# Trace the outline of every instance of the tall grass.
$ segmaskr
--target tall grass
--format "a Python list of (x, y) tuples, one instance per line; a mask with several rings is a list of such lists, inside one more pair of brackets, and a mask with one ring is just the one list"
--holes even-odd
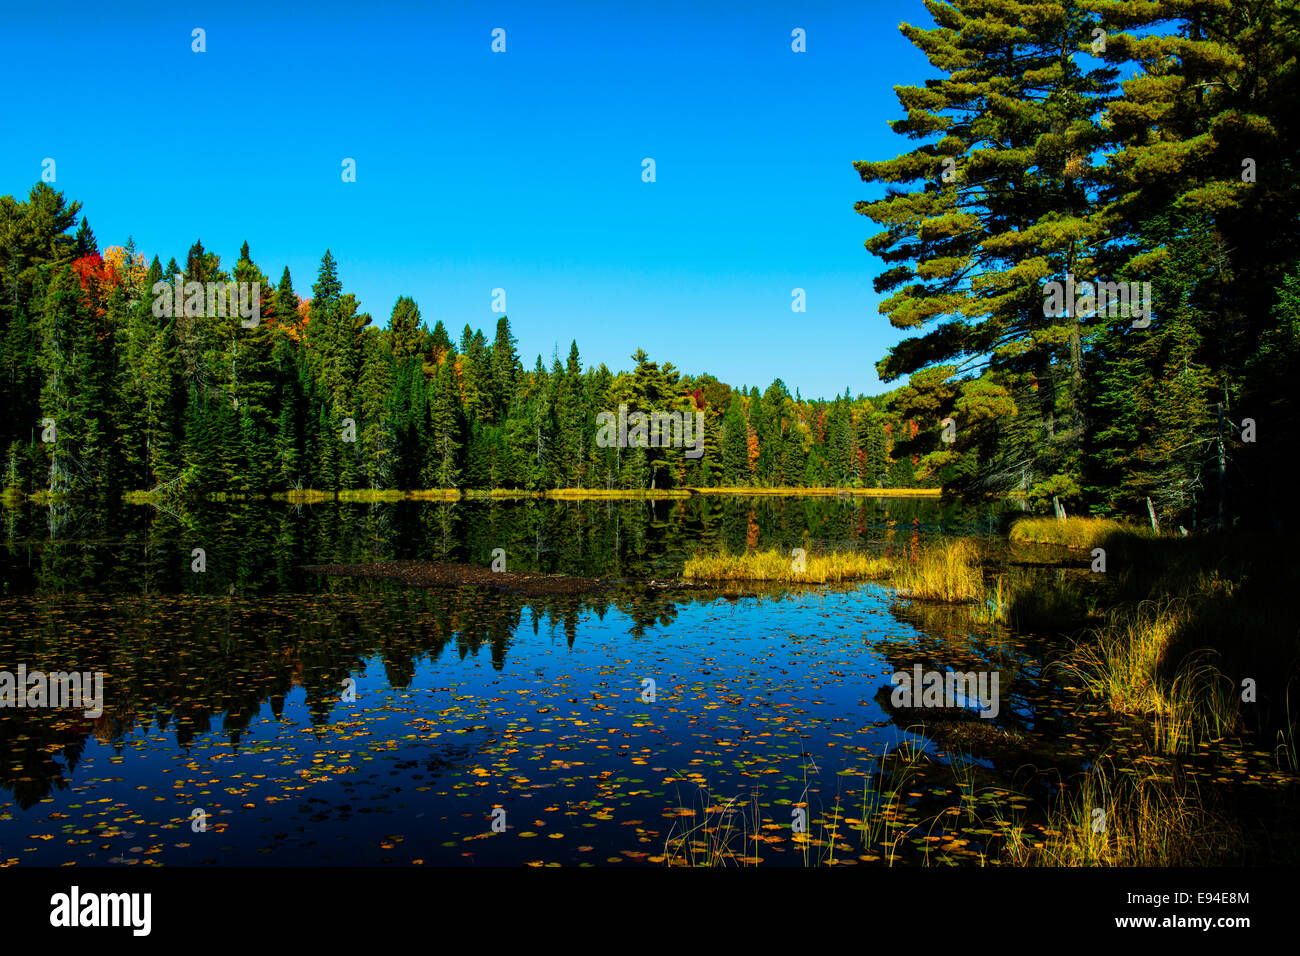
[(1108, 613), (1105, 626), (1090, 631), (1089, 641), (1076, 648), (1074, 664), (1071, 669), (1093, 695), (1107, 702), (1114, 711), (1125, 713), (1148, 714), (1169, 713), (1169, 705), (1159, 686), (1159, 668), (1178, 628), (1187, 619), (1186, 601), (1173, 599), (1165, 602), (1144, 601), (1134, 609), (1121, 607)]
[[(1201, 739), (1222, 737), (1237, 725), (1238, 701), (1234, 686), (1208, 659), (1212, 652), (1203, 649), (1186, 654), (1175, 665), (1167, 659), (1179, 635), (1188, 628), (1196, 612), (1196, 602), (1183, 596), (1160, 600), (1143, 601), (1135, 608), (1121, 607), (1110, 612), (1105, 626), (1093, 630), (1087, 640), (1079, 645), (1067, 667), (1093, 695), (1105, 701), (1113, 711), (1150, 718), (1157, 748), (1166, 753), (1187, 752)], [(1173, 678), (1163, 676), (1172, 668)]]
[[(913, 826), (901, 819), (900, 809), (905, 799), (904, 792), (910, 788), (912, 779), (923, 759), (923, 751), (909, 747), (894, 750), (892, 766), (887, 752), (879, 758), (879, 767), (875, 774), (864, 778), (862, 816), (856, 824), (862, 835), (863, 849), (866, 855), (875, 855), (873, 851), (880, 850), (887, 865), (892, 866), (897, 862), (899, 844), (909, 836)], [(856, 822), (849, 818), (845, 823), (852, 825)]]
[(533, 493), (534, 496), (560, 500), (661, 499), (688, 498), (692, 496), (691, 489), (661, 489), (651, 490), (559, 488)]
[(458, 501), (463, 493), (456, 489), (432, 489), (411, 491), (359, 488), (334, 491), (325, 491), (314, 489), (293, 489), (288, 491), (272, 493), (271, 500), (284, 501), (296, 504), (320, 503), (328, 501), (377, 503), (410, 500)]
[(969, 539), (957, 539), (921, 548), (909, 561), (900, 558), (845, 551), (817, 552), (805, 555), (802, 569), (788, 552), (776, 548), (744, 553), (722, 552), (710, 554), (698, 552), (685, 562), (683, 576), (689, 579), (719, 581), (763, 581), (829, 583), (890, 577), (900, 596), (957, 603), (984, 601), (986, 592), (979, 548)]
[(1237, 831), (1207, 808), (1190, 776), (1127, 772), (1131, 766), (1118, 771), (1105, 760), (1094, 765), (1077, 786), (1061, 791), (1062, 797), (1049, 814), (1039, 840), (1027, 835), (1024, 827), (1007, 826), (1007, 855), (1017, 865), (1071, 866), (1193, 866), (1224, 862), (1239, 842)]
[(1102, 518), (1070, 517), (1063, 520), (1052, 518), (1022, 518), (1013, 524), (1008, 534), (1008, 540), (1013, 543), (1053, 544), (1082, 549), (1096, 547), (1104, 537), (1118, 533), (1140, 537), (1158, 537), (1155, 533), (1143, 526)]
[(1277, 745), (1273, 752), (1279, 767), (1295, 772), (1300, 770), (1300, 755), (1297, 751), (1297, 739), (1296, 724), (1298, 715), (1293, 712), (1291, 694), (1293, 682), (1288, 682), (1286, 694), (1283, 727), (1277, 731)]
[(714, 554), (697, 553), (685, 562), (683, 576), (688, 579), (718, 581), (763, 581), (829, 583), (880, 578), (889, 574), (890, 562), (886, 557), (856, 552), (816, 552), (806, 554), (801, 569), (787, 551), (776, 548), (746, 553), (723, 552)]
[(449, 489), (428, 489), (408, 491), (402, 491), (390, 489), (346, 489), (338, 491), (338, 500), (345, 502), (392, 502), (405, 500), (458, 501), (462, 495), (458, 489)]
[(985, 601), (985, 589), (979, 548), (968, 539), (957, 539), (922, 548), (908, 564), (896, 563), (893, 574), (893, 581), (901, 596), (960, 603)]

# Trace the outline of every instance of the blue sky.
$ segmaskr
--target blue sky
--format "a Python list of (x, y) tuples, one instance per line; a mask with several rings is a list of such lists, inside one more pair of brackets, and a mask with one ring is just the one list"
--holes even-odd
[[(47, 156), (57, 161), (56, 188), (82, 203), (102, 247), (133, 237), (143, 253), (181, 260), (196, 237), (230, 266), (243, 239), (273, 282), (288, 264), (298, 293), (309, 295), (322, 252), (333, 250), (344, 286), (384, 326), (398, 294), (414, 296), (429, 326), (441, 318), (455, 339), (466, 323), (493, 333), (492, 290), (501, 287), (525, 365), (577, 339), (584, 362), (626, 369), (637, 346), (687, 372), (710, 371), (728, 383), (765, 386), (778, 376), (806, 397), (882, 391), (873, 364), (900, 335), (880, 314), (870, 282), (881, 266), (861, 245), (873, 230), (852, 204), (878, 194), (860, 182), (851, 161), (892, 157), (907, 146), (885, 124), (900, 115), (891, 87), (931, 75), (925, 59), (896, 31), (899, 22), (930, 23), (920, 0), (869, 0), (855, 3), (383, 4), (198, 4), (182, 11), (166, 5), (21, 4), (7, 10), (0, 82), (13, 93), (1, 106), (0, 193), (25, 197)], [(791, 30), (806, 30), (807, 53), (791, 52)], [(194, 27), (206, 30), (207, 53), (190, 51)], [(807, 312), (790, 311), (794, 287), (806, 289)], [(356, 159), (357, 182), (341, 181), (343, 158)], [(506, 53), (491, 53), (492, 31), (506, 29)], [(641, 181), (645, 157), (655, 159), (657, 182)]]

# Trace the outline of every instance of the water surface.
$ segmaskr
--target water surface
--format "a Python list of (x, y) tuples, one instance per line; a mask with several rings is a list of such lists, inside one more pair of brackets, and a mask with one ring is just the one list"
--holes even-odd
[[(424, 864), (654, 864), (682, 858), (729, 828), (750, 836), (733, 857), (767, 863), (805, 864), (809, 842), (871, 860), (870, 839), (825, 831), (862, 815), (883, 754), (907, 741), (941, 759), (949, 755), (883, 709), (879, 696), (894, 671), (921, 661), (926, 667), (1000, 670), (1003, 704), (998, 723), (1029, 728), (1039, 719), (1039, 648), (994, 629), (917, 619), (882, 586), (667, 595), (634, 582), (678, 576), (684, 557), (698, 546), (900, 549), (941, 534), (991, 534), (996, 516), (929, 500), (765, 499), (634, 502), (405, 503), (384, 505), (213, 504), (179, 515), (137, 505), (111, 514), (37, 509), (9, 512), (0, 618), (0, 669), (97, 670), (106, 673), (104, 713), (95, 720), (67, 710), (0, 710), (0, 862), (54, 865)], [(609, 577), (630, 582), (611, 594), (526, 600), (486, 588), (415, 590), (387, 581), (322, 578), (303, 565), (413, 557), (490, 562), (493, 548), (504, 548), (510, 568)], [(955, 855), (981, 853), (982, 838), (942, 836)], [(790, 821), (802, 809), (814, 837), (795, 839)], [(910, 804), (960, 795), (917, 792)], [(205, 571), (195, 572), (194, 548), (202, 548)]]

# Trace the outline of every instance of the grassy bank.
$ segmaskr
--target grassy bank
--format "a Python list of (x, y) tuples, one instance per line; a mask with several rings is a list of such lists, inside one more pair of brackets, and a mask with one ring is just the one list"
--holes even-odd
[(1089, 549), (1096, 547), (1103, 538), (1117, 534), (1124, 534), (1136, 537), (1159, 537), (1153, 531), (1142, 526), (1108, 519), (1081, 517), (1073, 517), (1065, 519), (1045, 518), (1023, 518), (1016, 521), (1008, 533), (1008, 540), (1012, 543), (1053, 544), (1072, 548)]

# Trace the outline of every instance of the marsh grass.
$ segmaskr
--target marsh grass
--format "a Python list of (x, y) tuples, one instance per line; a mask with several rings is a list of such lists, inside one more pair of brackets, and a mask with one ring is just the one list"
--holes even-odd
[(1277, 732), (1277, 743), (1273, 752), (1278, 767), (1293, 772), (1300, 771), (1300, 753), (1297, 753), (1297, 741), (1296, 722), (1300, 715), (1293, 711), (1292, 698), (1292, 690), (1293, 682), (1288, 682), (1285, 700), (1284, 717), (1281, 728)]
[(803, 570), (796, 570), (795, 562), (787, 551), (776, 548), (745, 553), (722, 552), (713, 554), (697, 553), (685, 562), (682, 576), (688, 579), (720, 581), (761, 581), (831, 583), (882, 578), (889, 574), (891, 563), (886, 557), (858, 552), (813, 552), (806, 555)]
[[(542, 490), (503, 489), (345, 489), (338, 492), (309, 489), (296, 489), (271, 493), (228, 496), (198, 495), (203, 500), (257, 500), (261, 499), (318, 502), (335, 500), (349, 501), (456, 500), (461, 498), (589, 500), (658, 499), (687, 498), (698, 495), (804, 497), (938, 498), (942, 495), (940, 488), (764, 487), (737, 486), (733, 487), (691, 487), (664, 489), (561, 488)], [(29, 493), (11, 483), (0, 490), (0, 504), (13, 508), (24, 502), (43, 503), (54, 499), (48, 490), (40, 489)], [(150, 503), (154, 490), (131, 490), (123, 493), (123, 500), (129, 503)]]
[(1006, 853), (1016, 865), (1071, 866), (1198, 866), (1226, 860), (1240, 840), (1237, 831), (1219, 816), (1208, 809), (1193, 779), (1170, 765), (1168, 773), (1137, 772), (1131, 765), (1117, 769), (1107, 759), (1092, 766), (1077, 784), (1062, 790), (1062, 796), (1048, 814), (1047, 826), (1032, 834), (1021, 826), (1007, 826)]
[[(1261, 681), (1261, 707), (1242, 706), (1240, 677), (1291, 673), (1300, 653), (1293, 604), (1300, 578), (1285, 541), (1237, 535), (1157, 535), (1141, 526), (1087, 518), (1016, 523), (1011, 540), (1107, 550), (1108, 574), (1009, 566), (985, 576), (982, 548), (968, 539), (920, 544), (868, 566), (863, 576), (887, 576), (901, 597), (918, 599), (912, 606), (944, 611), (942, 604), (975, 603), (975, 617), (1023, 631), (1046, 630), (1075, 635), (1075, 645), (1062, 669), (1070, 683), (1101, 700), (1112, 713), (1131, 716), (1146, 728), (1137, 750), (1093, 764), (1065, 780), (1047, 804), (987, 788), (977, 792), (975, 769), (952, 762), (957, 803), (922, 821), (904, 798), (922, 756), (900, 748), (864, 779), (861, 797), (848, 800), (861, 817), (841, 817), (838, 797), (829, 829), (823, 819), (793, 841), (809, 867), (843, 862), (838, 827), (860, 832), (864, 862), (950, 865), (961, 855), (943, 843), (950, 826), (991, 835), (978, 850), (980, 862), (1065, 866), (1191, 866), (1232, 863), (1244, 854), (1244, 832), (1222, 815), (1215, 793), (1198, 788), (1196, 756), (1259, 723), (1263, 749), (1283, 772), (1300, 771), (1300, 756), (1291, 683)], [(730, 579), (792, 580), (789, 555), (776, 550), (736, 556), (696, 557), (695, 574), (707, 567)], [(992, 804), (995, 827), (982, 826)], [(807, 555), (810, 573), (819, 555)]]
[(891, 867), (898, 861), (899, 845), (908, 838), (914, 825), (903, 820), (901, 812), (905, 787), (909, 787), (924, 756), (923, 751), (910, 747), (902, 747), (893, 751), (894, 763), (890, 765), (887, 755), (882, 755), (879, 768), (874, 777), (864, 781), (864, 803), (863, 820), (864, 848), (868, 853), (878, 847), (883, 850), (885, 862)]
[(272, 500), (284, 501), (295, 504), (305, 504), (318, 503), (334, 500), (334, 494), (312, 489), (293, 489), (293, 490), (272, 494)]
[(957, 603), (985, 602), (986, 594), (980, 549), (969, 539), (956, 539), (921, 548), (908, 557), (869, 554), (851, 551), (814, 552), (806, 554), (802, 571), (787, 551), (775, 548), (745, 552), (696, 553), (685, 562), (682, 576), (688, 579), (720, 581), (763, 581), (828, 583), (889, 578), (901, 597)]
[[(534, 491), (519, 489), (463, 489), (450, 488), (405, 490), (385, 489), (344, 489), (337, 492), (311, 489), (299, 489), (272, 494), (271, 499), (298, 503), (314, 503), (328, 501), (355, 502), (441, 501), (478, 500), (639, 500), (678, 499), (691, 497), (692, 491), (682, 489), (654, 490), (588, 489), (554, 489), (543, 491)], [(149, 500), (150, 492), (130, 492), (126, 494), (127, 501), (144, 502)]]
[(1149, 717), (1157, 749), (1166, 753), (1190, 752), (1200, 740), (1220, 738), (1238, 727), (1239, 709), (1235, 685), (1213, 664), (1214, 650), (1203, 648), (1186, 653), (1173, 666), (1168, 659), (1177, 636), (1188, 627), (1196, 611), (1195, 602), (1178, 596), (1161, 601), (1143, 601), (1135, 608), (1121, 607), (1110, 612), (1105, 626), (1093, 630), (1077, 647), (1065, 669), (1115, 712)]
[[(861, 852), (858, 859), (867, 862), (880, 862), (893, 867), (899, 860), (899, 847), (919, 826), (918, 822), (906, 820), (903, 813), (904, 793), (913, 784), (916, 768), (925, 759), (922, 751), (906, 746), (881, 755), (877, 769), (863, 778), (862, 798), (858, 803), (860, 817), (843, 816), (842, 799), (838, 792), (826, 820), (816, 822), (815, 829), (809, 812), (810, 827), (806, 833), (792, 833), (792, 839), (805, 867), (835, 866), (843, 862), (846, 854), (853, 854), (854, 848), (840, 826), (858, 833)], [(791, 806), (808, 808), (807, 776), (801, 802)]]
[(618, 489), (551, 489), (546, 491), (530, 493), (534, 496), (558, 500), (600, 500), (649, 499), (653, 500), (689, 498), (693, 495), (691, 489), (630, 490)]
[[(976, 862), (982, 866), (999, 857), (989, 845), (1002, 838), (988, 827), (991, 817), (1001, 815), (1000, 808), (1008, 798), (1020, 795), (1001, 787), (979, 786), (979, 765), (966, 753), (952, 753), (946, 764), (932, 763), (923, 751), (907, 744), (881, 755), (877, 769), (863, 779), (861, 818), (846, 818), (844, 822), (861, 833), (863, 854), (858, 859), (893, 866), (905, 861), (930, 866)], [(934, 790), (941, 786), (954, 794), (955, 802), (926, 817), (917, 814), (906, 802), (917, 791)], [(982, 838), (982, 848), (969, 851), (966, 847), (974, 838)], [(907, 732), (925, 734), (925, 725), (912, 725)], [(900, 848), (909, 843), (913, 849), (906, 857)]]
[(463, 494), (456, 488), (449, 489), (429, 489), (409, 491), (400, 491), (389, 489), (346, 489), (338, 491), (338, 500), (342, 502), (394, 502), (406, 500), (427, 501), (459, 501)]
[[(858, 860), (894, 866), (901, 861), (900, 846), (925, 828), (925, 821), (907, 818), (905, 793), (916, 785), (916, 773), (925, 759), (924, 752), (907, 744), (879, 756), (877, 769), (863, 777), (861, 799), (848, 804), (838, 792), (827, 814), (816, 815), (809, 802), (810, 783), (805, 765), (803, 789), (798, 801), (786, 804), (773, 822), (764, 822), (755, 792), (747, 804), (740, 796), (719, 800), (705, 788), (699, 788), (699, 809), (679, 805), (678, 816), (666, 838), (662, 857), (651, 857), (652, 862), (663, 862), (670, 866), (700, 867), (755, 866), (765, 861), (765, 848), (774, 843), (790, 843), (784, 852), (797, 854), (804, 867), (838, 866), (846, 862), (846, 856), (859, 853)], [(804, 809), (808, 826), (800, 833), (792, 828), (793, 810)], [(844, 816), (844, 809), (859, 809), (860, 817)], [(846, 831), (855, 831), (859, 847), (855, 847)], [(781, 815), (786, 809), (792, 812), (788, 819)], [(927, 853), (920, 862), (931, 862)], [(973, 780), (967, 784), (973, 796)]]
[(1085, 517), (1070, 517), (1063, 520), (1052, 518), (1023, 518), (1016, 521), (1008, 531), (1008, 539), (1011, 543), (1052, 544), (1081, 549), (1089, 549), (1097, 546), (1104, 538), (1119, 533), (1136, 537), (1154, 538), (1158, 536), (1148, 528), (1135, 524), (1121, 522), (1110, 519)]
[(969, 539), (956, 539), (920, 549), (911, 562), (896, 562), (892, 577), (900, 596), (957, 603), (975, 602), (984, 603), (986, 594), (980, 549)]

